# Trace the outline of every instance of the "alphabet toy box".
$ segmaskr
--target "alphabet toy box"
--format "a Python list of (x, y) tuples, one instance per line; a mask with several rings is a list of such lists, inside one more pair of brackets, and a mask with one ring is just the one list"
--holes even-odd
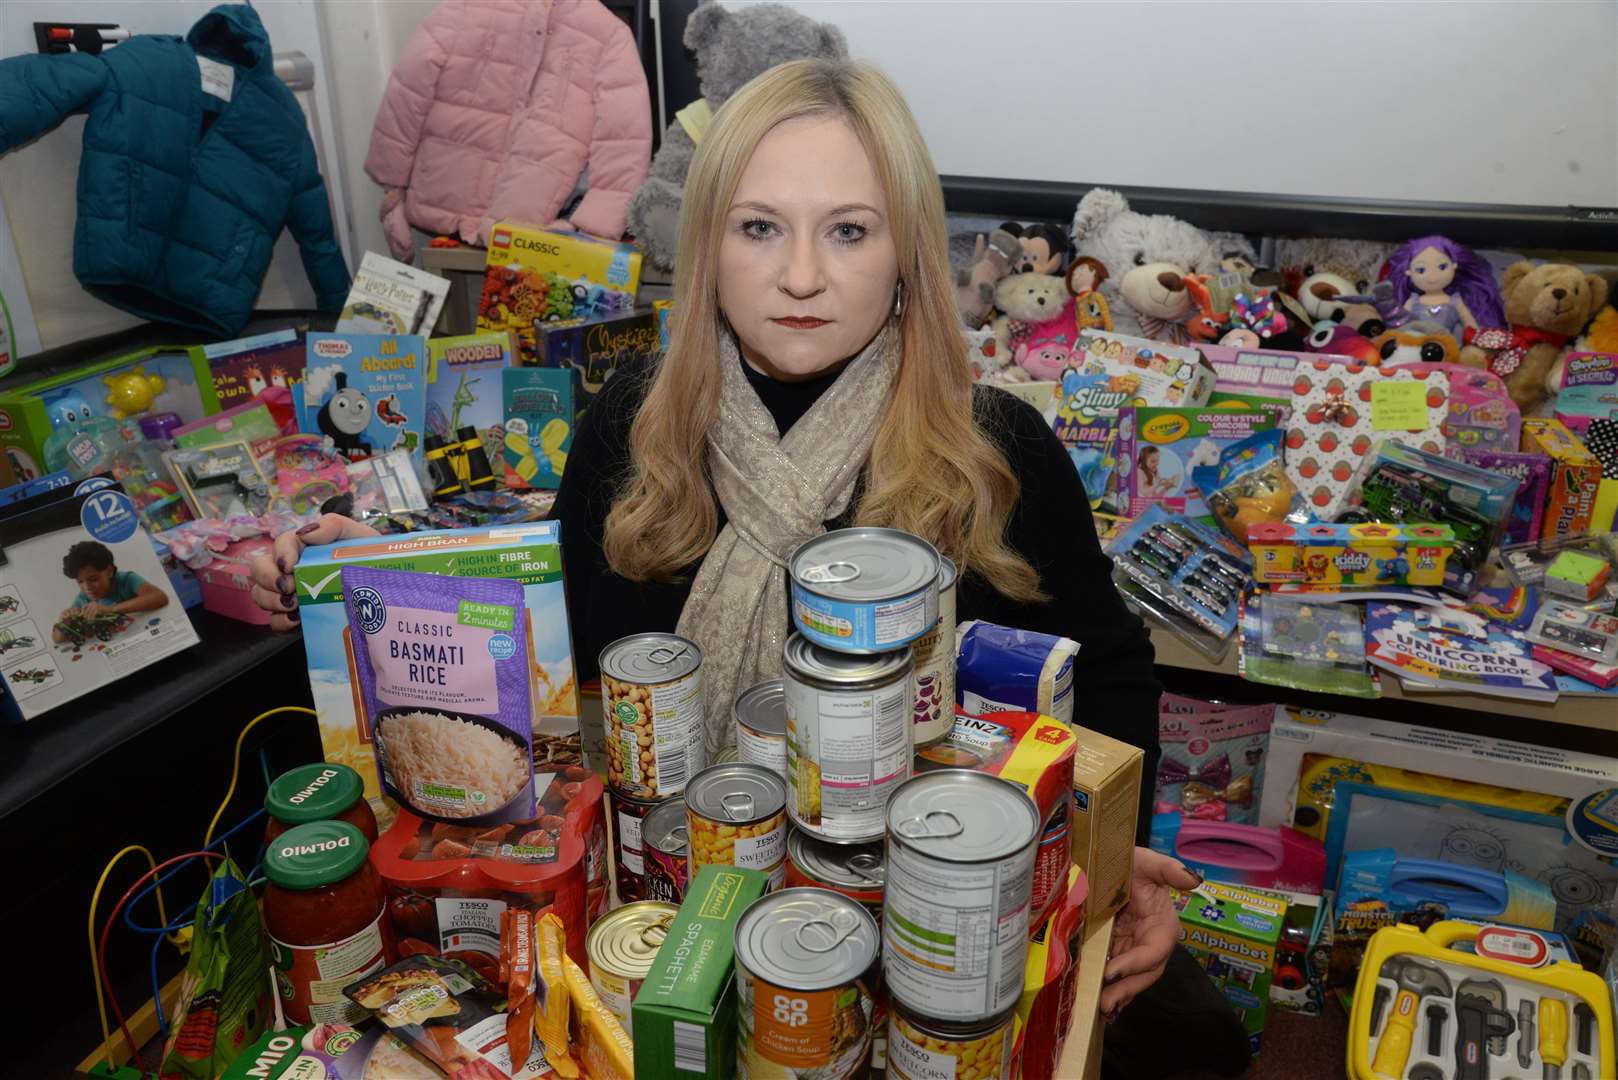
[(536, 795), (543, 795), (538, 774), (555, 774), (567, 766), (582, 764), (574, 669), (562, 576), (559, 523), (541, 522), (519, 526), (424, 532), (353, 540), (307, 550), (295, 571), (311, 686), (326, 759), (354, 767), (364, 779), (366, 795), (376, 803), (381, 794), (365, 711), (356, 705), (358, 685), (340, 576), (341, 567), (355, 565), (464, 577), (507, 579), (523, 583), (537, 687), (533, 723)]
[(34, 479), (45, 473), (44, 448), (56, 427), (75, 424), (90, 416), (119, 418), (159, 412), (172, 412), (188, 423), (218, 412), (220, 405), (202, 348), (163, 347), (146, 349), (86, 365), (78, 365), (10, 385), (0, 392), (0, 443), (18, 482)]
[[(55, 487), (4, 508), (0, 520), (0, 722), (19, 723), (98, 690), (147, 665), (199, 642), (147, 535), (140, 527), (138, 509), (122, 488), (104, 477), (93, 477), (74, 486)], [(116, 700), (116, 688), (97, 695), (103, 700)]]
[(477, 320), (478, 331), (515, 332), (522, 363), (535, 363), (535, 323), (600, 317), (631, 311), (639, 285), (642, 255), (633, 245), (611, 243), (574, 233), (554, 233), (501, 222), (491, 228), (485, 275)]
[(1439, 525), (1395, 525), (1375, 523), (1295, 525), (1274, 521), (1249, 528), (1248, 547), (1254, 559), (1254, 579), (1261, 584), (1289, 582), (1346, 586), (1380, 586), (1385, 585), (1440, 586), (1443, 582), (1444, 569), (1455, 543), (1451, 527)]
[(1206, 881), (1191, 892), (1174, 894), (1179, 914), (1181, 944), (1199, 961), (1241, 1018), (1252, 1052), (1257, 1053), (1267, 1012), (1276, 953), (1286, 919), (1287, 901), (1277, 895)]

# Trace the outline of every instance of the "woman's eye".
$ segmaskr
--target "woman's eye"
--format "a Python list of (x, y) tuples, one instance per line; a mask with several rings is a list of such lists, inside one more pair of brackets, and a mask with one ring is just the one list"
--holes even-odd
[(859, 242), (866, 235), (867, 230), (864, 226), (851, 222), (841, 222), (832, 227), (832, 238), (840, 243), (851, 244)]
[(754, 219), (742, 223), (741, 230), (749, 239), (760, 240), (767, 238), (774, 229), (774, 223), (761, 219)]

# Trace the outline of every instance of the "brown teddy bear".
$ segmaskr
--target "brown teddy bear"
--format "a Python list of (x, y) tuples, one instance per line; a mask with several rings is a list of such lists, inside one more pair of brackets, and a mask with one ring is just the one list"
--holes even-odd
[(1568, 264), (1552, 263), (1539, 265), (1524, 260), (1507, 267), (1501, 283), (1508, 328), (1479, 328), (1461, 353), (1461, 363), (1491, 371), (1505, 380), (1510, 395), (1525, 415), (1548, 395), (1547, 377), (1554, 365), (1607, 300), (1608, 288), (1605, 279)]

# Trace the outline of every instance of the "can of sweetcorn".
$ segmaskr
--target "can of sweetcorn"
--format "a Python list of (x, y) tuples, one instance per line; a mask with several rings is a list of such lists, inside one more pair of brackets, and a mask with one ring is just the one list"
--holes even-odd
[(981, 1022), (969, 1023), (948, 1023), (930, 1019), (895, 1002), (889, 1002), (887, 1071), (893, 1080), (1010, 1080), (1014, 1040), (1015, 1007)]
[(708, 767), (692, 779), (685, 792), (689, 850), (689, 873), (693, 880), (699, 868), (712, 863), (756, 870), (769, 875), (771, 889), (780, 887), (784, 874), (786, 819), (786, 787), (781, 777), (762, 767), (744, 763), (727, 763)]

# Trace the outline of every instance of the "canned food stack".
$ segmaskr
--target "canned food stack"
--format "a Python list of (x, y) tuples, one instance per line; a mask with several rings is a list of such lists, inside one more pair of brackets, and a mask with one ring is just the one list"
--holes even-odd
[[(700, 647), (688, 639), (669, 633), (640, 633), (616, 640), (601, 651), (600, 664), (608, 781), (613, 809), (614, 859), (619, 901), (628, 902), (649, 899), (679, 903), (687, 876), (686, 826), (681, 798), (691, 779), (706, 765)], [(648, 845), (654, 838), (657, 844), (648, 860)], [(648, 885), (655, 873), (656, 889)]]

